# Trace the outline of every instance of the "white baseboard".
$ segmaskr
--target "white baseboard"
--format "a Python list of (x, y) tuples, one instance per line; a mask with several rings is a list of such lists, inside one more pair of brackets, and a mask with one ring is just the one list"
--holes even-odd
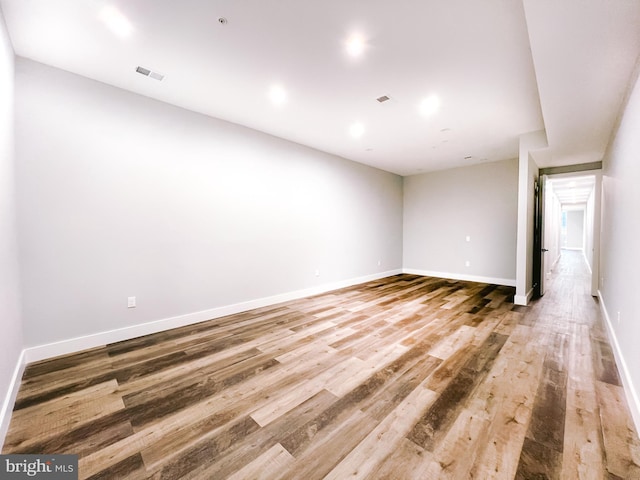
[(12, 378), (0, 411), (0, 450), (3, 445), (8, 431), (14, 404), (16, 399), (26, 365), (26, 359), (25, 350), (22, 350), (16, 364)]
[(310, 288), (262, 298), (173, 317), (158, 320), (122, 328), (97, 333), (32, 347), (25, 349), (25, 361), (28, 363), (71, 353), (79, 351), (175, 328), (246, 311), (315, 295), (402, 273), (401, 269), (393, 270), (331, 283), (325, 284)]
[(431, 271), (408, 268), (403, 268), (402, 273), (425, 276), (433, 277), (456, 280), (476, 282), (516, 287), (516, 279), (511, 279), (488, 277), (455, 273)]
[(527, 293), (526, 295), (515, 295), (514, 298), (514, 304), (516, 305), (527, 306), (529, 303), (532, 297), (534, 292), (531, 288)]
[(613, 351), (617, 367), (621, 374), (624, 390), (631, 413), (635, 425), (636, 431), (640, 431), (640, 397), (634, 386), (631, 374), (625, 361), (614, 329), (603, 298), (602, 292), (598, 289), (598, 295), (607, 331)]

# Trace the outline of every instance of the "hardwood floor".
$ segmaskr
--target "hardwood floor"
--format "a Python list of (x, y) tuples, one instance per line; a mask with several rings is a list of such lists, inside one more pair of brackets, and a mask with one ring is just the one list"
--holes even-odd
[(3, 453), (78, 453), (81, 478), (174, 479), (447, 479), (640, 479), (640, 444), (630, 416), (596, 301), (589, 296), (585, 262), (574, 252), (565, 252), (546, 295), (528, 307), (513, 307), (511, 288), (409, 275), (401, 275), (313, 297), (243, 313), (29, 365), (22, 382)]

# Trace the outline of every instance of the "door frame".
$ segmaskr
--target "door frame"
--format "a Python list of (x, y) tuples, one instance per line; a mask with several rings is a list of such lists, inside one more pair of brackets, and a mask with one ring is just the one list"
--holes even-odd
[[(545, 214), (546, 206), (544, 202), (545, 197), (546, 183), (550, 178), (566, 178), (593, 175), (595, 179), (594, 192), (594, 204), (592, 224), (592, 231), (593, 241), (592, 252), (591, 285), (590, 292), (592, 296), (598, 297), (599, 287), (600, 242), (601, 230), (602, 194), (602, 165), (600, 161), (594, 164), (576, 165), (574, 169), (570, 167), (564, 167), (540, 169), (537, 184), (541, 192), (537, 194), (535, 199), (536, 203), (542, 202), (537, 208), (534, 218), (534, 246), (533, 250), (534, 260), (533, 276), (534, 298), (538, 298), (544, 294), (544, 281), (545, 273), (544, 248)], [(540, 235), (539, 245), (536, 249), (536, 234)], [(540, 265), (540, 270), (536, 271), (536, 264)], [(541, 224), (536, 227), (538, 220)]]

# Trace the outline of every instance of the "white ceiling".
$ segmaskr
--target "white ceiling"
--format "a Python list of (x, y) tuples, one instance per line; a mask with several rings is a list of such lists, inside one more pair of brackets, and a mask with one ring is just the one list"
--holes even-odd
[(555, 195), (563, 206), (586, 204), (595, 189), (595, 175), (582, 175), (566, 177), (566, 175), (559, 178), (552, 178), (547, 181), (552, 185), (552, 190)]
[[(400, 3), (381, 0), (180, 0), (0, 0), (16, 54), (182, 107), (233, 122), (402, 175), (517, 157), (519, 135), (546, 128), (550, 148), (538, 157), (541, 168), (601, 160), (640, 50), (640, 0), (404, 0)], [(114, 6), (131, 25), (131, 33), (121, 38), (101, 21), (103, 9)], [(366, 39), (364, 52), (357, 59), (347, 54), (345, 44), (353, 33)], [(422, 99), (436, 94), (441, 104), (434, 114), (424, 117), (418, 111)], [(267, 97), (273, 84), (281, 85), (287, 92), (286, 102), (278, 108)], [(166, 75), (160, 82), (135, 72), (138, 65)], [(354, 121), (364, 125), (364, 134), (355, 140), (348, 132)], [(386, 94), (392, 99), (382, 104), (375, 99)], [(221, 16), (228, 20), (225, 26), (217, 21)]]

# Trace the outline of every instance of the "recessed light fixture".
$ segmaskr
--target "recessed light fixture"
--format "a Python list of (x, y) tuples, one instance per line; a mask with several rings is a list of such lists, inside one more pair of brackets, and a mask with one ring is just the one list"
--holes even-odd
[(269, 97), (272, 103), (277, 106), (281, 106), (286, 102), (287, 98), (287, 94), (284, 88), (280, 85), (272, 85), (269, 91)]
[(357, 138), (361, 138), (365, 131), (365, 128), (363, 124), (359, 122), (355, 122), (350, 126), (349, 131), (352, 137)]
[(430, 116), (434, 114), (438, 110), (440, 105), (440, 101), (437, 95), (431, 95), (428, 97), (424, 98), (420, 104), (419, 108), (420, 112), (423, 116)]
[(359, 34), (354, 34), (350, 36), (346, 43), (346, 49), (348, 54), (353, 57), (357, 57), (361, 55), (364, 51), (366, 44), (366, 42), (363, 36)]
[(107, 5), (101, 10), (99, 15), (104, 24), (115, 34), (123, 38), (127, 37), (133, 32), (133, 27), (129, 20), (115, 7), (111, 5)]

